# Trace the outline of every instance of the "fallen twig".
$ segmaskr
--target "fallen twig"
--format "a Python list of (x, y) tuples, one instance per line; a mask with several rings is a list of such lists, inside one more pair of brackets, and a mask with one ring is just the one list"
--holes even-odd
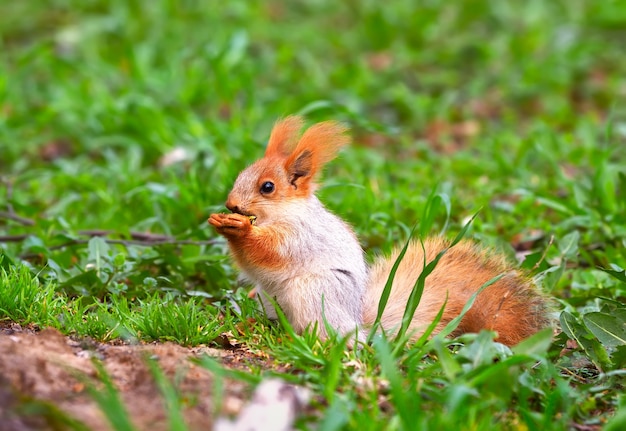
[(18, 215), (12, 211), (0, 211), (0, 219), (6, 219), (14, 221), (27, 226), (31, 226), (35, 225), (35, 221), (31, 219), (24, 217)]
[(0, 219), (6, 219), (14, 221), (24, 225), (31, 226), (35, 224), (33, 220), (17, 215), (14, 210), (12, 205), (10, 204), (13, 194), (13, 183), (8, 179), (4, 177), (0, 177), (0, 183), (5, 184), (6, 188), (7, 211), (0, 211)]

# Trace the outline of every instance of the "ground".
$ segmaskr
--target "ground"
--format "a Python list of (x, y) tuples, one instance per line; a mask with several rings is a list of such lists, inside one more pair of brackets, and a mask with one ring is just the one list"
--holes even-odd
[[(214, 407), (212, 400), (213, 379), (210, 372), (188, 359), (206, 354), (232, 366), (246, 366), (245, 351), (216, 349), (209, 347), (186, 348), (172, 343), (139, 345), (99, 343), (89, 339), (68, 337), (53, 329), (38, 330), (14, 324), (3, 324), (0, 328), (0, 357), (5, 358), (0, 364), (0, 421), (4, 431), (40, 430), (55, 429), (60, 415), (52, 414), (50, 402), (69, 415), (95, 431), (111, 429), (107, 420), (87, 389), (86, 380), (96, 383), (97, 372), (92, 362), (94, 357), (100, 360), (118, 389), (133, 422), (138, 429), (162, 430), (169, 429), (161, 394), (145, 362), (146, 355), (157, 359), (162, 370), (171, 379), (183, 375), (177, 386), (187, 404), (184, 414), (189, 429), (211, 429)], [(247, 384), (233, 381), (224, 386), (224, 397), (221, 401), (224, 413), (237, 413), (248, 394)]]

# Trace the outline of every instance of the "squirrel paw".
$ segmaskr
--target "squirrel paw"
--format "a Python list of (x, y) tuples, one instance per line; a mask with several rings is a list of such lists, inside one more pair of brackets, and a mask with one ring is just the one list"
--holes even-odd
[(215, 227), (218, 233), (228, 237), (241, 237), (247, 234), (252, 229), (252, 223), (250, 217), (235, 213), (230, 214), (218, 213), (216, 214), (212, 214), (208, 220), (208, 223)]

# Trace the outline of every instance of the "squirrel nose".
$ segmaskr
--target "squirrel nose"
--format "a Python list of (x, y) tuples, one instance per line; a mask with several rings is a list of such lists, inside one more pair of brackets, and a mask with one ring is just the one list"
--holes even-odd
[(239, 213), (241, 212), (239, 206), (234, 202), (230, 199), (228, 199), (225, 204), (226, 208), (232, 212), (235, 213)]

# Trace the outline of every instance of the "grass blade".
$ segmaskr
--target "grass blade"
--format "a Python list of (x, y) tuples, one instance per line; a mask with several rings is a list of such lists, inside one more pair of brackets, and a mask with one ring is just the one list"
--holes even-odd
[(458, 315), (447, 324), (439, 334), (444, 337), (450, 334), (456, 329), (460, 322), (473, 305), (477, 297), (482, 291), (502, 278), (505, 274), (499, 274), (499, 275), (491, 279), (485, 283), (473, 294), (469, 298), (459, 315)]
[(372, 338), (380, 324), (380, 322), (388, 301), (393, 283), (396, 274), (399, 266), (405, 255), (411, 242), (412, 237), (417, 225), (415, 225), (412, 230), (408, 238), (395, 261), (388, 277), (379, 302), (377, 315), (368, 338), (368, 343), (372, 343)]
[(389, 343), (383, 337), (378, 337), (374, 339), (375, 354), (379, 361), (383, 373), (389, 382), (391, 394), (398, 414), (405, 426), (405, 429), (411, 429), (415, 419), (415, 412), (420, 410), (412, 408), (411, 403), (412, 399), (416, 405), (420, 397), (411, 395), (406, 393), (401, 373), (397, 366), (395, 357), (392, 353)]
[[(460, 242), (467, 232), (478, 213), (475, 213), (463, 227), (448, 247), (439, 252), (435, 258), (425, 266), (415, 283), (406, 305), (402, 320), (401, 326), (396, 336), (396, 342), (402, 338), (406, 333), (421, 299), (425, 285), (426, 277), (432, 273), (440, 260), (448, 250)], [(424, 248), (423, 242), (421, 242), (422, 248)]]
[(187, 431), (188, 429), (184, 421), (182, 413), (183, 407), (179, 396), (171, 383), (159, 367), (157, 362), (147, 357), (146, 356), (145, 360), (151, 373), (161, 392), (165, 401), (165, 408), (168, 419), (170, 431)]
[(92, 362), (97, 371), (99, 377), (104, 387), (100, 390), (91, 382), (85, 379), (88, 391), (100, 408), (108, 420), (115, 431), (136, 431), (125, 408), (123, 402), (110, 377), (100, 361), (94, 359)]

